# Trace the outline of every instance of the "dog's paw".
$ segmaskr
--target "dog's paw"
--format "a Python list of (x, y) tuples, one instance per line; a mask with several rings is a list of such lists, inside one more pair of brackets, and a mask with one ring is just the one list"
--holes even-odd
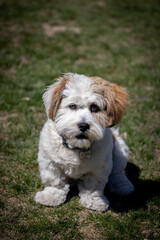
[(63, 203), (66, 199), (67, 194), (66, 191), (52, 187), (46, 187), (43, 191), (37, 192), (35, 197), (34, 199), (36, 202), (37, 203), (47, 206), (58, 206)]
[(124, 178), (124, 177), (119, 181), (115, 181), (114, 179), (114, 181), (110, 183), (109, 188), (110, 186), (110, 191), (120, 196), (126, 196), (130, 194), (134, 191), (134, 187), (132, 183), (131, 183), (127, 177)]
[(105, 196), (101, 197), (97, 196), (94, 196), (94, 197), (90, 195), (81, 195), (80, 202), (84, 207), (97, 211), (99, 211), (103, 212), (107, 210), (108, 210), (109, 206), (109, 202)]

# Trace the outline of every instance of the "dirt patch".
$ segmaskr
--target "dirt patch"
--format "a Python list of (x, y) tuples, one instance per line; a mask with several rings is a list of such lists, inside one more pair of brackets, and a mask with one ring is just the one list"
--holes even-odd
[(146, 235), (144, 236), (147, 237), (148, 240), (148, 237), (152, 236), (156, 237), (158, 234), (157, 230), (153, 228), (151, 230), (150, 224), (146, 222), (142, 222), (141, 231), (142, 229), (142, 234)]
[(30, 98), (28, 97), (24, 97), (22, 98), (21, 99), (21, 100), (26, 101), (30, 101)]
[(74, 65), (77, 66), (81, 64), (85, 63), (85, 59), (81, 58), (77, 59), (79, 60), (76, 60)]
[(147, 120), (147, 124), (149, 125), (149, 130), (150, 134), (155, 133), (155, 130), (159, 128), (159, 120), (160, 122), (159, 112), (157, 111), (153, 111), (155, 112), (151, 112), (145, 115)]
[(160, 149), (156, 149), (155, 151), (155, 155), (153, 156), (155, 156), (155, 160), (158, 162), (160, 162)]
[(47, 23), (44, 23), (42, 26), (44, 32), (46, 36), (51, 37), (55, 35), (56, 33), (60, 33), (68, 31), (73, 32), (77, 34), (80, 34), (81, 30), (79, 27), (71, 26), (52, 26)]
[(104, 239), (100, 233), (99, 229), (92, 223), (88, 223), (90, 224), (84, 226), (80, 228), (80, 232), (84, 234), (85, 237), (83, 238), (86, 240), (90, 239), (95, 240), (102, 240)]
[(87, 220), (89, 212), (91, 211), (87, 209), (84, 210), (79, 212), (78, 214), (80, 223), (81, 223)]
[(0, 111), (0, 120), (4, 122), (5, 122), (10, 118), (14, 118), (18, 116), (18, 114), (16, 113), (9, 113), (6, 111)]
[(106, 2), (104, 1), (99, 1), (95, 4), (100, 7), (105, 7), (106, 6)]
[(86, 209), (82, 211), (81, 211), (78, 213), (80, 225), (79, 231), (84, 235), (84, 239), (87, 240), (91, 239), (94, 240), (101, 240), (105, 239), (101, 236), (100, 231), (95, 225), (94, 223), (90, 221), (91, 222), (86, 221), (88, 220), (88, 216), (90, 212), (91, 213), (93, 212), (87, 209)]

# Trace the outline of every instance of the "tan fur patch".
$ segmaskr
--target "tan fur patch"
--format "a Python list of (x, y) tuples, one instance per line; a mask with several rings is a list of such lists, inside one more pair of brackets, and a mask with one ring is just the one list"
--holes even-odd
[(104, 101), (106, 105), (106, 110), (105, 110), (108, 117), (106, 127), (110, 127), (118, 123), (120, 119), (126, 108), (128, 94), (125, 88), (109, 82), (99, 77), (91, 77), (90, 80), (91, 78), (94, 82), (93, 84), (94, 92), (103, 96), (104, 97)]
[(54, 120), (55, 116), (61, 102), (62, 98), (62, 94), (61, 94), (62, 92), (65, 88), (66, 83), (70, 80), (69, 79), (67, 76), (65, 76), (56, 80), (58, 80), (58, 82), (54, 85), (54, 89), (52, 93), (52, 96), (49, 109), (48, 111), (48, 115), (50, 119)]

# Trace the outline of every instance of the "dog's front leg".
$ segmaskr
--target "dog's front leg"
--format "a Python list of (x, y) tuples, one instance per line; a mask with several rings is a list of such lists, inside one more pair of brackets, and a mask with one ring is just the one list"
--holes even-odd
[(98, 211), (102, 211), (102, 212), (107, 210), (109, 206), (109, 202), (107, 198), (104, 195), (104, 190), (107, 180), (108, 179), (101, 179), (96, 176), (93, 174), (87, 174), (87, 175), (83, 177), (79, 184), (79, 189), (80, 203), (85, 207), (94, 210)]
[(36, 203), (37, 203), (47, 206), (58, 206), (64, 202), (65, 202), (68, 191), (68, 186), (66, 186), (62, 189), (60, 189), (56, 187), (45, 187), (43, 191), (37, 192), (35, 198)]
[(36, 203), (40, 203), (40, 204), (48, 206), (57, 206), (61, 204), (66, 200), (68, 192), (69, 192), (69, 183), (68, 185), (65, 177), (59, 169), (51, 164), (45, 164), (45, 161), (39, 161), (40, 171), (42, 182), (45, 186), (44, 190), (36, 193), (35, 199)]

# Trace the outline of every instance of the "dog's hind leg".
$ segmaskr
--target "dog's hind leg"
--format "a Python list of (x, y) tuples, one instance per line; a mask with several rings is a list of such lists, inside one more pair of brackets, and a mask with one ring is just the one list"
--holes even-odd
[(109, 187), (111, 192), (115, 193), (120, 196), (127, 195), (131, 194), (134, 190), (134, 186), (133, 185), (127, 177), (125, 171), (126, 165), (127, 167), (127, 162), (129, 154), (129, 150), (123, 139), (119, 136), (118, 131), (119, 130), (112, 130), (112, 133), (114, 137), (114, 141), (113, 158), (113, 168), (111, 174), (109, 178), (109, 183), (108, 181)]

